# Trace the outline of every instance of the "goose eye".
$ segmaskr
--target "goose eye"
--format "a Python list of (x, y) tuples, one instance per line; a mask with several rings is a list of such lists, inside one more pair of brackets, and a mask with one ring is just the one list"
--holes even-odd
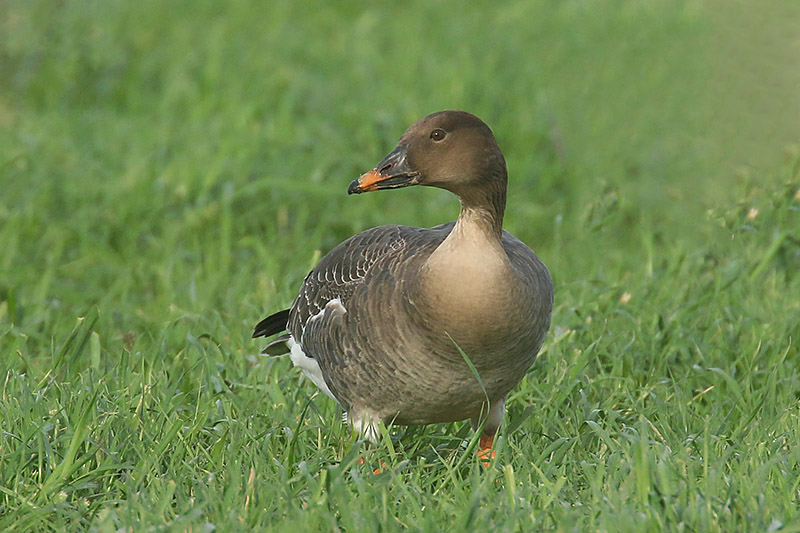
[(435, 141), (440, 141), (444, 139), (446, 135), (445, 131), (437, 128), (432, 131), (430, 135), (430, 138)]

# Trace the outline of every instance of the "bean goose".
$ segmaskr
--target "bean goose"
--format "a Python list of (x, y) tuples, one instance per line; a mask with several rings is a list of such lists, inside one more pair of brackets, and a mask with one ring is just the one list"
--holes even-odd
[(547, 268), (527, 245), (502, 229), (506, 200), (507, 174), (505, 160), (489, 127), (476, 116), (462, 111), (442, 111), (422, 118), (406, 130), (395, 149), (372, 170), (350, 183), (348, 194), (419, 185), (438, 187), (457, 195), (462, 206), (457, 220), (428, 229), (393, 225), (376, 227), (353, 236), (330, 251), (307, 276), (291, 308), (269, 316), (255, 327), (254, 338), (284, 333), (265, 348), (286, 345), (292, 361), (327, 395), (342, 405), (353, 429), (371, 441), (377, 437), (379, 422), (407, 425), (436, 423), (470, 419), (475, 427), (485, 421), (480, 440), (479, 456), (490, 457), (494, 438), (505, 413), (505, 398), (530, 368), (548, 331), (553, 303), (553, 285)]

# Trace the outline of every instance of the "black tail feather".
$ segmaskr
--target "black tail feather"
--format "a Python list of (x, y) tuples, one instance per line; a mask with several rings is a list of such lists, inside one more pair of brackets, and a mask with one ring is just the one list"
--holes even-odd
[(254, 328), (253, 338), (262, 337), (268, 337), (286, 330), (288, 324), (289, 314), (289, 310), (287, 309), (273, 314), (260, 321)]
[(281, 356), (289, 354), (291, 350), (289, 349), (288, 340), (292, 337), (288, 332), (277, 337), (271, 341), (261, 350), (260, 354), (274, 357), (275, 356)]

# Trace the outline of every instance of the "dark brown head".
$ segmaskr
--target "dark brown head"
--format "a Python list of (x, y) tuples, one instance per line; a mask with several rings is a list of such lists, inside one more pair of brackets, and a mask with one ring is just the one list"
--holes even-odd
[(434, 186), (448, 190), (459, 196), (463, 204), (500, 203), (504, 206), (507, 177), (505, 161), (491, 130), (483, 121), (468, 112), (451, 110), (434, 113), (423, 118), (410, 126), (400, 139), (396, 148), (372, 170), (364, 174), (350, 184), (348, 192), (352, 194), (384, 189), (390, 189), (416, 185)]

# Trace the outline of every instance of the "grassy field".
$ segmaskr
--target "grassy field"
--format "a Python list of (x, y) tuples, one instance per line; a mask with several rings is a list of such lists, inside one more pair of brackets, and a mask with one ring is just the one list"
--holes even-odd
[[(91, 529), (95, 531), (211, 530), (460, 531), (800, 531), (800, 82), (797, 2), (770, 0), (755, 13), (742, 2), (694, 1), (435, 2), (318, 5), (309, 1), (4, 1), (0, 10), (0, 531)], [(535, 366), (510, 397), (496, 463), (484, 470), (468, 448), (475, 443), (467, 423), (391, 429), (377, 448), (355, 441), (340, 420), (340, 410), (284, 359), (263, 358), (250, 335), (257, 319), (290, 304), (305, 274), (323, 253), (353, 233), (385, 222), (429, 226), (455, 218), (458, 203), (445, 192), (419, 188), (347, 198), (347, 183), (386, 154), (408, 124), (429, 112), (450, 108), (468, 109), (491, 124), (508, 159), (511, 189), (505, 227), (537, 250), (554, 275), (557, 293), (551, 333)], [(370, 470), (380, 460), (388, 465), (380, 476)]]

